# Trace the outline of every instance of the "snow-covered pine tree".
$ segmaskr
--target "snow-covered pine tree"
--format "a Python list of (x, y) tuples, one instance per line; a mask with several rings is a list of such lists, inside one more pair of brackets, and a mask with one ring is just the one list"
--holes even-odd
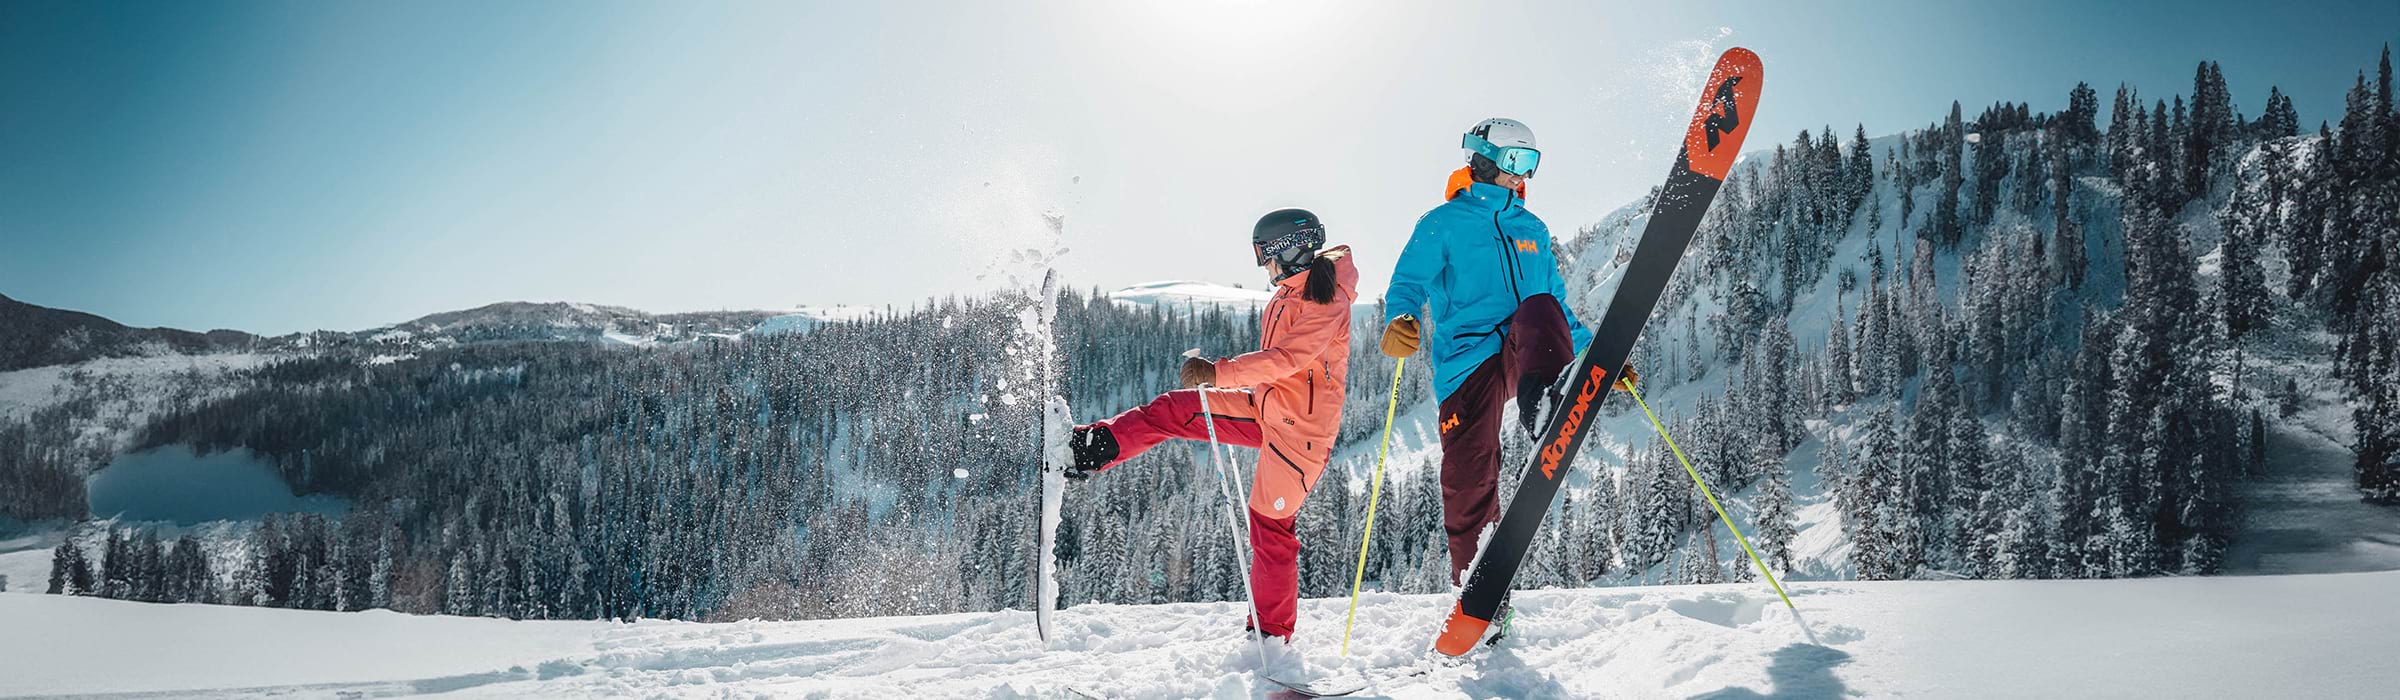
[(1793, 495), (1789, 471), (1779, 464), (1767, 469), (1757, 485), (1756, 529), (1757, 552), (1768, 565), (1781, 574), (1790, 572), (1796, 567), (1792, 555), (1792, 545), (1797, 536)]
[(1947, 524), (1950, 529), (1944, 536), (1954, 557), (1953, 562), (1974, 577), (1987, 577), (1993, 554), (1988, 551), (1976, 551), (1977, 542), (1999, 529), (1997, 514), (1986, 510), (1999, 504), (1992, 499), (1994, 482), (2014, 476), (1995, 473), (2000, 466), (1993, 463), (1983, 421), (1968, 410), (1954, 410), (1950, 417), (1946, 479), (1948, 485)]
[[(1876, 180), (1874, 173), (1872, 151), (1863, 123), (1857, 123), (1849, 154), (1850, 161), (1846, 169), (1849, 199), (1847, 208), (1855, 210), (1864, 203), (1872, 201), (1872, 193)], [(1875, 228), (1880, 224), (1870, 224), (1870, 228)], [(1870, 215), (1875, 216), (1871, 208)]]
[(459, 550), (453, 557), (447, 573), (442, 610), (445, 614), (469, 616), (480, 614), (474, 584), (474, 563), (465, 550)]
[(1893, 426), (1893, 419), (1889, 407), (1877, 407), (1865, 420), (1866, 437), (1857, 446), (1856, 459), (1846, 459), (1849, 477), (1843, 480), (1844, 521), (1852, 543), (1852, 569), (1862, 579), (1886, 579), (1895, 577), (1895, 544), (1891, 533), (1904, 513), (1892, 500), (1898, 479), (1900, 443)]
[(2299, 119), (2288, 96), (2280, 92), (2279, 86), (2270, 86), (2270, 92), (2259, 119), (2250, 126), (2256, 138), (2265, 139), (2282, 139), (2297, 135), (2299, 128)]
[(156, 528), (142, 526), (132, 542), (128, 552), (133, 555), (131, 578), (128, 588), (131, 599), (148, 602), (161, 602), (167, 600), (165, 588), (165, 553)]
[(75, 529), (70, 529), (69, 533), (53, 551), (51, 571), (48, 582), (47, 592), (51, 594), (72, 595), (88, 595), (92, 593), (91, 568), (80, 547), (76, 542)]
[(1575, 563), (1572, 573), (1575, 580), (1586, 584), (1612, 572), (1616, 550), (1622, 534), (1618, 489), (1612, 476), (1604, 473), (1594, 475), (1595, 483), (1586, 493), (1577, 512), (1583, 536), (1569, 541)]
[(1941, 152), (1939, 181), (1936, 194), (1936, 209), (1932, 219), (1931, 240), (1946, 246), (1956, 246), (1964, 233), (1959, 189), (1964, 182), (1963, 159), (1966, 130), (1961, 115), (1960, 105), (1954, 101), (1949, 115), (1940, 133)]

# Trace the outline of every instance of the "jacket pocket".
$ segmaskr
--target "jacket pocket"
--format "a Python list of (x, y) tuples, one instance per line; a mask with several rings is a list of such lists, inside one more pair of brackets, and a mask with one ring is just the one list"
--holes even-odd
[(1464, 352), (1485, 337), (1492, 336), (1500, 331), (1496, 328), (1480, 332), (1464, 332), (1451, 335), (1448, 344), (1447, 355), (1454, 357)]
[(1304, 494), (1313, 492), (1314, 483), (1309, 480), (1305, 471), (1272, 443), (1268, 443), (1267, 447), (1276, 457), (1295, 473), (1303, 487)]

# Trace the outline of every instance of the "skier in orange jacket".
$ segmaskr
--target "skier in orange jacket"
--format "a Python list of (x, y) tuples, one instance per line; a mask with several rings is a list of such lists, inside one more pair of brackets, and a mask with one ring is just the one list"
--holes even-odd
[[(1076, 428), (1070, 443), (1075, 457), (1067, 476), (1081, 479), (1108, 469), (1171, 439), (1208, 440), (1211, 420), (1219, 443), (1259, 449), (1249, 503), (1252, 590), (1257, 599), (1258, 631), (1289, 640), (1296, 620), (1298, 540), (1294, 528), (1296, 513), (1327, 464), (1338, 428), (1345, 392), (1352, 306), (1358, 274), (1345, 246), (1322, 250), (1325, 229), (1316, 215), (1298, 208), (1270, 212), (1253, 227), (1254, 254), (1275, 284), (1274, 295), (1261, 314), (1259, 350), (1220, 360), (1189, 358), (1180, 370), (1183, 387), (1111, 418)], [(1208, 391), (1206, 416), (1200, 399)]]

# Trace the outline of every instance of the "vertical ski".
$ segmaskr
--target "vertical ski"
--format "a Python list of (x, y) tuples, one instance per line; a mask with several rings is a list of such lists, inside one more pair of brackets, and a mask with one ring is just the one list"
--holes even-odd
[(1615, 294), (1576, 365), (1571, 368), (1565, 402), (1549, 416), (1546, 429), (1516, 491), (1469, 574), (1459, 600), (1436, 641), (1436, 650), (1450, 656), (1463, 656), (1481, 643), (1586, 436), (1587, 420), (1609, 393), (1612, 374), (1622, 367), (1737, 155), (1752, 122), (1763, 79), (1763, 68), (1754, 52), (1736, 47), (1722, 54), (1709, 76), (1687, 128), (1680, 151)]
[(1045, 275), (1034, 310), (1037, 315), (1032, 325), (1037, 336), (1030, 345), (1036, 356), (1033, 360), (1039, 379), (1036, 395), (1042, 398), (1041, 466), (1038, 475), (1040, 487), (1040, 519), (1037, 526), (1037, 554), (1034, 564), (1036, 634), (1046, 645), (1053, 637), (1053, 621), (1058, 593), (1055, 558), (1056, 535), (1062, 507), (1066, 468), (1072, 458), (1068, 440), (1073, 426), (1056, 367), (1056, 342), (1053, 333), (1056, 308), (1056, 274), (1053, 270)]

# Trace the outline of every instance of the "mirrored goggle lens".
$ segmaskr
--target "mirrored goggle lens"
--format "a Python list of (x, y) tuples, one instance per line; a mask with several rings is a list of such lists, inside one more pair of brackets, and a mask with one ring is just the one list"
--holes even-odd
[(1495, 162), (1502, 171), (1516, 175), (1530, 177), (1538, 168), (1540, 153), (1536, 149), (1524, 147), (1501, 147), (1471, 133), (1463, 136), (1462, 147), (1481, 155)]
[(1255, 266), (1263, 267), (1267, 264), (1268, 258), (1264, 244), (1254, 243)]
[(1538, 167), (1540, 156), (1539, 150), (1520, 147), (1502, 148), (1500, 157), (1494, 159), (1501, 171), (1520, 176), (1532, 176)]

